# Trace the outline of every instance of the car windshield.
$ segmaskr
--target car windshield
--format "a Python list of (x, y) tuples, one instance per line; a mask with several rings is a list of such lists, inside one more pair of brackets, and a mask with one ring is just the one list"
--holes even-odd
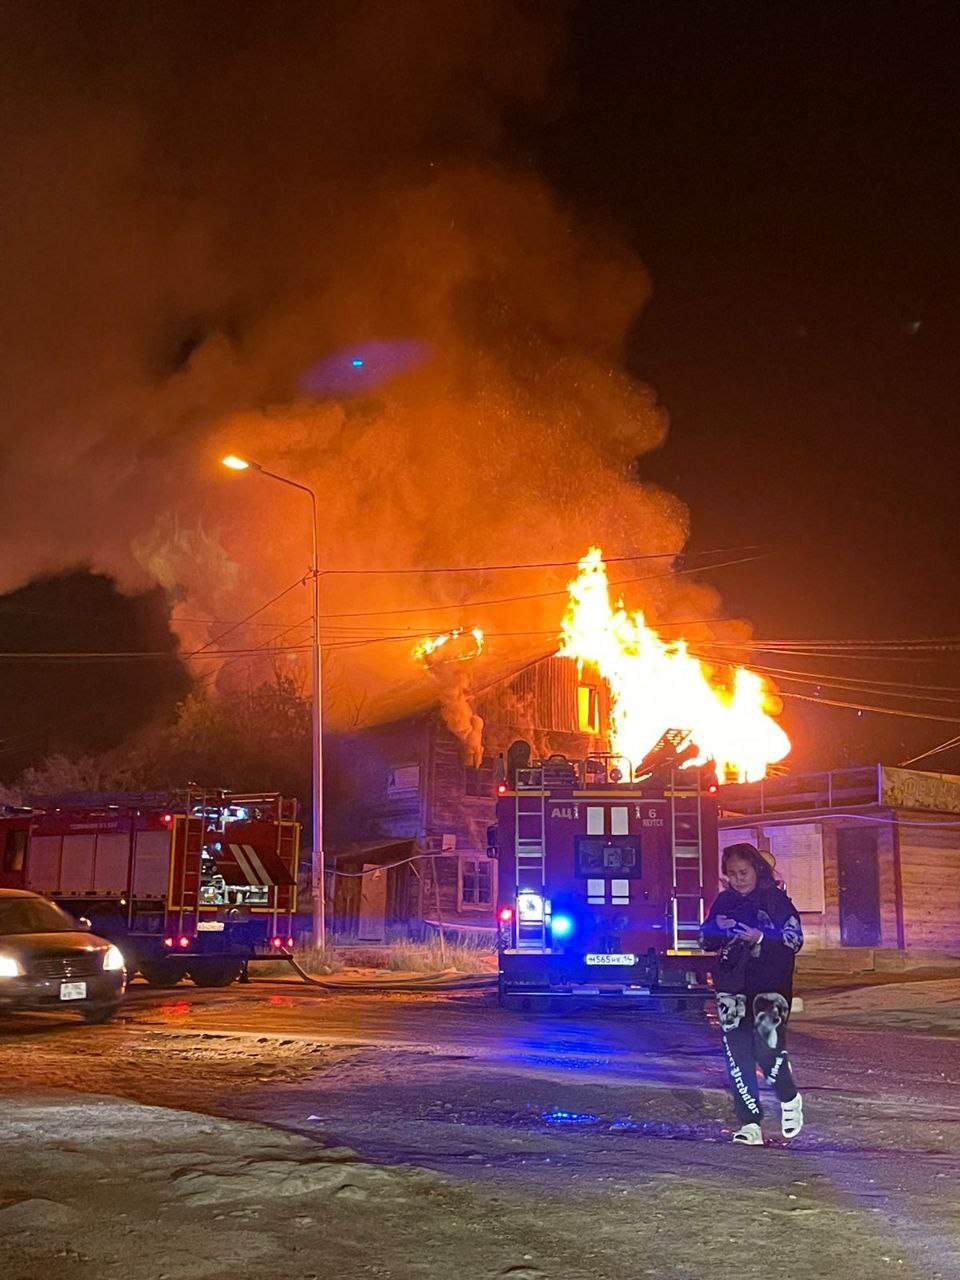
[(0, 898), (0, 936), (17, 934), (76, 931), (77, 925), (66, 913), (52, 903), (40, 898)]

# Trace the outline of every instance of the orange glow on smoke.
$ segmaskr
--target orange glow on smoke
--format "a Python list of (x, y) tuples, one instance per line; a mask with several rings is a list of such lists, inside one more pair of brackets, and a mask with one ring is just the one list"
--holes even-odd
[(637, 766), (669, 729), (688, 730), (700, 752), (689, 764), (715, 760), (719, 774), (750, 782), (764, 777), (769, 765), (784, 758), (792, 748), (788, 736), (767, 711), (768, 695), (761, 676), (742, 667), (729, 667), (729, 682), (717, 683), (683, 640), (667, 641), (646, 625), (642, 612), (628, 612), (621, 602), (613, 609), (601, 550), (594, 545), (580, 561), (578, 577), (569, 584), (570, 602), (562, 625), (559, 655), (594, 665), (609, 684), (611, 699), (611, 749)]

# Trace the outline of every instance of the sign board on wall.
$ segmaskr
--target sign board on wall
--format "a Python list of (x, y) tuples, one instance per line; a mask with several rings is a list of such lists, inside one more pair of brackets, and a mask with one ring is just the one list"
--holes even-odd
[(892, 807), (943, 812), (960, 813), (960, 775), (936, 774), (883, 766), (881, 773), (881, 803)]
[(769, 842), (769, 848), (776, 861), (777, 871), (794, 903), (801, 912), (823, 912), (825, 908), (822, 829), (818, 822), (786, 826), (765, 827), (764, 832)]
[(801, 912), (824, 912), (825, 906), (823, 862), (822, 829), (819, 823), (805, 823), (796, 825), (765, 826), (761, 828), (724, 828), (719, 833), (719, 846), (721, 851), (737, 843), (746, 842), (771, 853), (775, 859), (777, 878), (783, 881), (792, 900)]

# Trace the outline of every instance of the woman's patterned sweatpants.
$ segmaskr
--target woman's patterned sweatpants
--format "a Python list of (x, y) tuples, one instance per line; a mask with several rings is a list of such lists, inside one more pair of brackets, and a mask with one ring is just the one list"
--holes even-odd
[(781, 1102), (793, 1101), (798, 1091), (793, 1079), (786, 1047), (786, 1026), (789, 1016), (789, 1004), (782, 994), (770, 992), (753, 995), (717, 993), (718, 1015), (722, 1031), (724, 1052), (738, 1120), (742, 1123), (759, 1122), (763, 1114), (759, 1096), (757, 1073), (758, 1066)]

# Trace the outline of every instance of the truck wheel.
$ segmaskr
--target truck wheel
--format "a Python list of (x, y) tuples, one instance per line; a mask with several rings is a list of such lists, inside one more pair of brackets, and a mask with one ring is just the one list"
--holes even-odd
[(242, 969), (242, 962), (234, 959), (220, 959), (200, 962), (193, 965), (188, 972), (191, 979), (196, 986), (206, 988), (226, 987), (230, 985), (240, 976)]
[(185, 975), (185, 967), (159, 962), (153, 964), (147, 963), (140, 966), (139, 971), (141, 975), (150, 986), (162, 989), (174, 988)]

